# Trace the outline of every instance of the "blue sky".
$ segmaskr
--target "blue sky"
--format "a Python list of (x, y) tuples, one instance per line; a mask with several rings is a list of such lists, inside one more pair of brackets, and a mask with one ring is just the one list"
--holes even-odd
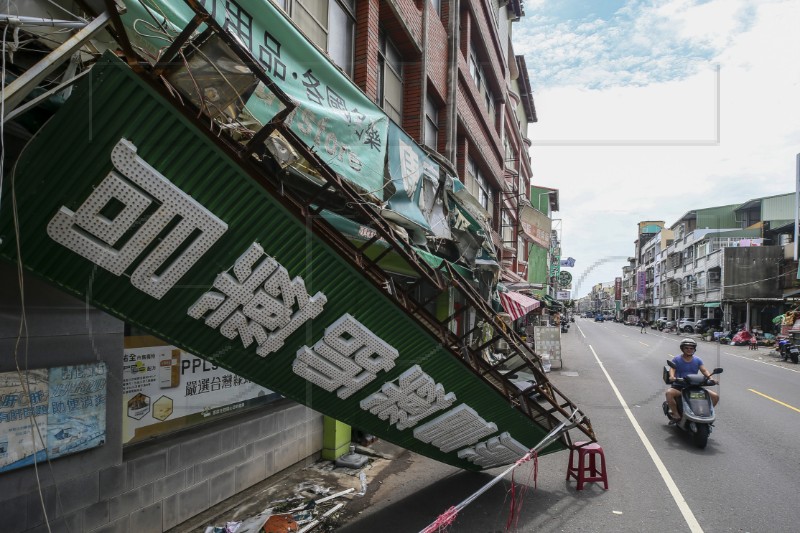
[(513, 26), (514, 53), (525, 55), (539, 121), (529, 127), (535, 185), (559, 188), (561, 210), (553, 216), (561, 219), (563, 255), (577, 258), (572, 277), (584, 280), (572, 296), (584, 296), (594, 283), (609, 281), (621, 274), (622, 258), (633, 255), (638, 220), (663, 220), (669, 226), (690, 209), (745, 202), (751, 198), (795, 191), (795, 158), (800, 149), (800, 30), (800, 3), (795, 0), (725, 0), (577, 1), (525, 0), (525, 17)]

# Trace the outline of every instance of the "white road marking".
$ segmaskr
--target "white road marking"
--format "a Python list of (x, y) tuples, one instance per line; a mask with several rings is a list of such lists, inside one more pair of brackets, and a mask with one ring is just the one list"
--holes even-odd
[(619, 390), (608, 373), (593, 347), (589, 345), (590, 348), (616, 396), (624, 411), (655, 465), (683, 516), (691, 532), (696, 533), (704, 533), (702, 529), (686, 501), (672, 478), (663, 462), (660, 458), (626, 403)]
[(782, 369), (791, 372), (800, 373), (800, 370), (794, 369), (795, 368), (790, 368), (770, 362), (761, 360), (751, 359), (751, 358), (735, 354), (728, 352), (723, 352), (724, 354), (751, 361)]
[(649, 344), (645, 343), (641, 341), (639, 341), (639, 343), (645, 346), (648, 346), (649, 348)]

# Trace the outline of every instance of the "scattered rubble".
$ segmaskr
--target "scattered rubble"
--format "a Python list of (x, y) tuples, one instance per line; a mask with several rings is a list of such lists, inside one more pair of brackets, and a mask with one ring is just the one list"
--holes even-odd
[[(363, 468), (357, 469), (338, 467), (332, 461), (320, 461), (301, 471), (307, 478), (291, 487), (291, 495), (276, 499), (271, 499), (264, 510), (256, 515), (241, 521), (229, 521), (223, 526), (207, 526), (204, 533), (298, 533), (334, 531), (339, 525), (338, 518), (348, 502), (354, 497), (360, 497), (367, 493), (367, 476), (366, 471), (370, 469), (373, 460), (369, 460)], [(278, 486), (267, 489), (277, 497), (284, 487)], [(354, 485), (339, 491), (341, 484), (349, 484)]]

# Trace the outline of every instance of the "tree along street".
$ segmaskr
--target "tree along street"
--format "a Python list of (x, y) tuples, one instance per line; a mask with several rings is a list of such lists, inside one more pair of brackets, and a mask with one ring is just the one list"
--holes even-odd
[[(660, 377), (665, 360), (679, 353), (678, 344), (685, 335), (665, 334), (648, 328), (644, 335), (638, 327), (579, 318), (563, 336), (563, 369), (555, 364), (549, 378), (590, 416), (606, 456), (610, 489), (606, 491), (593, 482), (579, 492), (574, 481), (565, 482), (568, 453), (562, 452), (540, 457), (536, 489), (530, 465), (516, 469), (514, 499), (523, 503), (516, 524), (517, 531), (734, 531), (757, 532), (796, 531), (800, 516), (800, 507), (794, 503), (799, 474), (800, 450), (796, 429), (800, 420), (800, 365), (781, 362), (764, 346), (757, 351), (698, 340), (697, 354), (708, 368), (724, 367), (717, 390), (721, 396), (715, 427), (705, 450), (695, 448), (688, 435), (668, 425), (661, 408), (666, 387)], [(346, 532), (370, 531), (392, 524), (399, 531), (419, 531), (435, 520), (439, 514), (468, 497), (504, 469), (477, 474), (464, 472), (412, 454), (409, 461), (399, 461), (395, 472), (387, 472), (379, 488), (370, 494), (342, 530)], [(510, 476), (461, 511), (451, 531), (503, 531), (506, 527), (512, 497)]]

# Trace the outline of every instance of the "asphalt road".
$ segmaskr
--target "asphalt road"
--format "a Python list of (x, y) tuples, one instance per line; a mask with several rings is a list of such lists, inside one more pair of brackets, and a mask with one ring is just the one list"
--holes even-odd
[[(780, 362), (764, 347), (758, 351), (700, 341), (697, 353), (709, 368), (722, 367), (716, 425), (705, 450), (695, 449), (689, 437), (668, 424), (661, 410), (665, 387), (660, 372), (667, 358), (677, 354), (681, 335), (665, 334), (649, 329), (642, 335), (639, 328), (578, 318), (568, 334), (562, 335), (563, 368), (554, 367), (549, 378), (590, 416), (608, 464), (610, 490), (591, 483), (582, 491), (575, 491), (575, 481), (565, 482), (567, 452), (540, 457), (535, 488), (532, 467), (524, 466), (515, 470), (514, 499), (523, 503), (511, 530), (546, 532), (604, 532), (679, 531), (792, 532), (800, 530), (800, 442), (800, 365)], [(351, 515), (339, 531), (346, 533), (381, 531), (420, 531), (449, 507), (463, 501), (504, 469), (475, 474), (464, 472), (411, 453), (386, 470), (367, 498), (347, 506)], [(466, 507), (447, 531), (454, 532), (498, 532), (507, 530), (512, 484), (509, 476)]]

